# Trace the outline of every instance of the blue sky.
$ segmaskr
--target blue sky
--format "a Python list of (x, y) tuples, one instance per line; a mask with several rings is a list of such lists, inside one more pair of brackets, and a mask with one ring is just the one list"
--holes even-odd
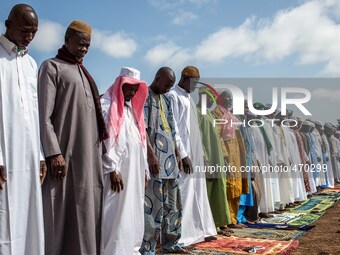
[[(209, 78), (224, 77), (340, 77), (340, 23), (340, 0), (313, 0), (307, 1), (293, 0), (147, 0), (108, 1), (70, 0), (48, 1), (34, 0), (25, 2), (35, 8), (40, 20), (38, 33), (30, 48), (30, 53), (40, 65), (43, 60), (54, 56), (63, 42), (63, 36), (66, 28), (72, 20), (80, 19), (89, 23), (94, 29), (91, 48), (84, 61), (85, 65), (95, 79), (102, 93), (111, 85), (122, 66), (131, 66), (140, 70), (145, 81), (151, 83), (155, 73), (160, 66), (169, 66), (174, 69), (178, 78), (183, 67), (187, 65), (196, 65), (200, 70), (201, 76)], [(340, 93), (338, 86), (329, 86), (320, 84), (308, 87), (312, 94), (312, 99), (315, 110), (312, 118), (333, 122), (340, 117), (338, 112)], [(23, 1), (8, 1), (1, 2), (0, 17), (0, 31), (4, 33), (4, 21), (13, 5)], [(258, 100), (269, 101), (268, 97), (262, 95), (260, 87)]]

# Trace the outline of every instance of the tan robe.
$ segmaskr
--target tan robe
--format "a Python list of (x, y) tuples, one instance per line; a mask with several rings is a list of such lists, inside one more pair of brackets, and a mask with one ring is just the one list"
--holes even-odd
[[(235, 130), (235, 134), (233, 138), (226, 140), (220, 137), (222, 145), (222, 149), (224, 156), (228, 158), (228, 162), (230, 167), (236, 168), (236, 172), (227, 173), (226, 185), (227, 189), (227, 195), (229, 206), (231, 220), (233, 224), (237, 224), (237, 217), (240, 197), (242, 193), (247, 194), (249, 193), (249, 187), (247, 178), (242, 178), (241, 166), (246, 166), (246, 154), (243, 139), (239, 130)], [(223, 106), (218, 106), (212, 112), (216, 119), (224, 119), (225, 117), (223, 111), (219, 108)], [(221, 134), (221, 125), (216, 125), (219, 134)], [(225, 125), (231, 125), (229, 123)], [(246, 175), (242, 176), (246, 177)]]
[(98, 132), (95, 108), (89, 82), (82, 71), (77, 65), (73, 65), (57, 59), (51, 59), (44, 62), (40, 68), (39, 75), (39, 102), (40, 118), (41, 140), (46, 158), (60, 153), (64, 156), (67, 166), (67, 174), (63, 181), (51, 179), (49, 168), (43, 188), (43, 202), (44, 210), (46, 254), (52, 255), (83, 254), (101, 254), (103, 250), (102, 245), (102, 213), (103, 191), (102, 163), (101, 159), (102, 149), (98, 141)]

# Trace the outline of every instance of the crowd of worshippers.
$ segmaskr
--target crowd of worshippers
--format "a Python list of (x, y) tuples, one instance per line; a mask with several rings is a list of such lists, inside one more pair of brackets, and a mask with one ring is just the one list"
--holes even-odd
[[(273, 126), (265, 121), (258, 128), (246, 125), (214, 125), (214, 119), (234, 120), (239, 123), (244, 120), (267, 118), (252, 115), (248, 110), (243, 117), (232, 115), (232, 95), (227, 91), (220, 92), (221, 104), (216, 105), (210, 96), (207, 101), (208, 113), (202, 114), (200, 95), (196, 104), (191, 93), (197, 93), (200, 71), (194, 66), (185, 66), (177, 80), (174, 71), (168, 67), (160, 67), (149, 87), (141, 78), (139, 70), (124, 66), (112, 85), (100, 97), (94, 80), (82, 63), (91, 43), (91, 26), (83, 21), (72, 21), (65, 33), (64, 43), (54, 58), (46, 59), (39, 68), (28, 52), (28, 47), (38, 29), (38, 17), (33, 8), (25, 3), (13, 6), (5, 23), (6, 31), (0, 38), (0, 205), (0, 254), (17, 255), (117, 254), (122, 255), (136, 254), (177, 253), (190, 254), (190, 244), (215, 240), (217, 234), (230, 236), (233, 228), (243, 228), (262, 217), (270, 217), (300, 203), (324, 187), (334, 187), (336, 181), (340, 182), (340, 133), (337, 126), (317, 121), (296, 119), (298, 124), (288, 128), (280, 123), (285, 118), (278, 109), (274, 114), (277, 121)], [(237, 171), (202, 171), (208, 166), (232, 166)], [(284, 167), (287, 171), (263, 171), (271, 167)], [(257, 166), (260, 171), (240, 171), (248, 166)], [(206, 87), (199, 86), (198, 94), (207, 94)], [(254, 107), (260, 110), (267, 107), (257, 102)]]

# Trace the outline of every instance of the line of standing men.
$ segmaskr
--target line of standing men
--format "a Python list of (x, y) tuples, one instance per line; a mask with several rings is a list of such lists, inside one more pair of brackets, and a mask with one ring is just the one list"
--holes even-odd
[[(180, 183), (179, 172), (182, 167), (187, 175), (193, 170), (188, 156), (196, 145), (181, 144), (184, 139), (179, 138), (176, 121), (173, 116), (171, 105), (174, 101), (169, 100), (165, 95), (175, 83), (175, 73), (165, 66), (158, 71), (149, 89), (145, 82), (141, 81), (139, 72), (131, 68), (122, 68), (120, 75), (101, 100), (95, 82), (82, 63), (91, 43), (91, 27), (83, 21), (73, 21), (66, 30), (64, 44), (58, 51), (57, 56), (43, 62), (38, 72), (37, 64), (28, 54), (28, 47), (38, 29), (38, 17), (31, 5), (19, 4), (13, 7), (6, 21), (6, 33), (0, 37), (0, 121), (0, 254), (100, 254), (104, 253), (111, 254), (155, 254), (157, 241), (160, 235), (163, 252), (189, 253), (179, 245), (181, 234), (182, 210), (180, 185), (188, 183), (203, 194), (193, 203), (197, 208), (201, 202), (207, 208), (198, 208), (202, 233), (198, 233), (196, 240), (182, 240), (183, 244), (201, 240), (216, 233), (206, 193), (205, 178), (196, 183), (184, 178)], [(133, 182), (132, 172), (136, 167), (141, 171), (134, 178), (140, 181)], [(150, 180), (145, 190), (141, 179)], [(130, 228), (126, 224), (129, 220), (137, 223)], [(133, 210), (131, 217), (123, 217), (127, 212)], [(110, 218), (114, 212), (122, 217)], [(140, 215), (139, 220), (132, 219), (133, 215)], [(192, 233), (186, 233), (183, 237), (190, 238)], [(145, 226), (138, 227), (143, 218)], [(190, 78), (182, 73), (182, 79)], [(185, 216), (190, 223), (190, 214)], [(106, 213), (108, 221), (103, 222)], [(188, 81), (180, 81), (186, 85)]]

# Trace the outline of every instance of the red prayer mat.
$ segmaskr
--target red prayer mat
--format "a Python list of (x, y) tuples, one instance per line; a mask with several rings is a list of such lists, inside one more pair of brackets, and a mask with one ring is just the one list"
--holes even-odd
[(283, 241), (262, 239), (247, 238), (243, 238), (232, 236), (231, 237), (217, 236), (217, 240), (210, 242), (205, 242), (199, 243), (194, 245), (196, 251), (199, 250), (203, 250), (207, 252), (219, 252), (237, 254), (247, 254), (251, 253), (251, 249), (256, 250), (256, 254), (267, 254), (265, 255), (279, 254), (283, 255), (288, 254), (298, 247), (299, 243), (298, 240)]

